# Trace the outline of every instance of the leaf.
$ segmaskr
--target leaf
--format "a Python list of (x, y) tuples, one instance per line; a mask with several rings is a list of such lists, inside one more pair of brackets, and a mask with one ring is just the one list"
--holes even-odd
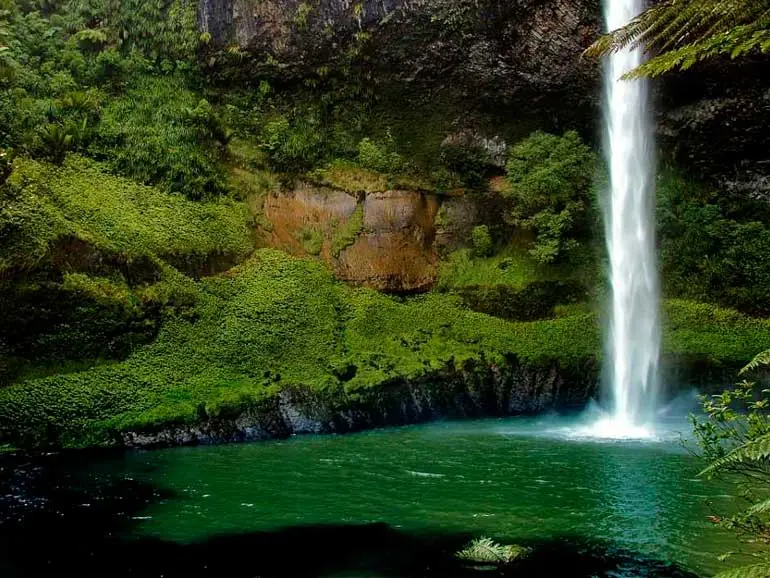
[(715, 461), (700, 473), (700, 475), (706, 475), (714, 473), (733, 465), (748, 462), (756, 462), (767, 459), (770, 455), (770, 434), (765, 434), (736, 448), (723, 457)]
[(750, 507), (748, 511), (749, 515), (758, 515), (770, 512), (770, 498), (762, 501)]
[(760, 353), (748, 364), (740, 370), (739, 375), (743, 375), (750, 372), (762, 367), (770, 366), (770, 349)]
[(768, 578), (770, 575), (770, 563), (764, 563), (756, 565), (746, 566), (722, 572), (716, 575), (715, 578)]

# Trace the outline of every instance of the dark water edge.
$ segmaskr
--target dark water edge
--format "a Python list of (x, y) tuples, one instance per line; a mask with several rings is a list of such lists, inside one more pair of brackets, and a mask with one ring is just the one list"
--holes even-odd
[[(365, 576), (409, 577), (456, 576), (632, 577), (697, 578), (697, 574), (676, 564), (620, 547), (611, 541), (563, 533), (544, 539), (514, 540), (534, 550), (527, 559), (515, 565), (491, 571), (465, 567), (453, 555), (478, 535), (478, 530), (458, 531), (456, 526), (449, 529), (429, 516), (420, 528), (383, 523), (306, 523), (256, 530), (228, 531), (187, 542), (149, 535), (138, 530), (149, 509), (166, 502), (190, 500), (171, 488), (175, 486), (156, 469), (147, 479), (125, 474), (137, 470), (136, 462), (158, 463), (169, 457), (198, 475), (189, 458), (217, 470), (222, 448), (195, 448), (157, 452), (79, 452), (32, 456), (19, 454), (0, 456), (0, 576), (12, 578), (31, 577), (154, 577)], [(270, 467), (261, 447), (287, 460), (293, 448), (315, 456), (327, 443), (378, 443), (405, 435), (399, 430), (350, 436), (312, 437), (287, 443), (246, 445), (234, 453), (236, 472), (242, 457), (256, 451), (265, 467)], [(128, 468), (99, 476), (99, 464), (129, 463)], [(346, 494), (331, 485), (327, 490), (344, 501)], [(287, 507), (266, 498), (277, 511)], [(290, 467), (303, 463), (295, 458)], [(347, 445), (337, 451), (351, 452)]]
[(492, 572), (466, 567), (453, 557), (472, 537), (471, 533), (408, 532), (380, 523), (294, 526), (273, 531), (225, 534), (188, 545), (155, 538), (126, 538), (148, 504), (174, 496), (149, 484), (128, 479), (83, 487), (71, 476), (72, 456), (54, 455), (32, 459), (19, 456), (2, 458), (0, 470), (2, 505), (0, 520), (0, 575), (7, 577), (157, 577), (364, 576), (413, 577), (424, 576), (541, 576), (545, 577), (644, 576), (667, 578), (697, 578), (692, 574), (673, 565), (620, 550), (608, 544), (565, 536), (546, 541), (526, 542), (534, 554), (517, 565)]

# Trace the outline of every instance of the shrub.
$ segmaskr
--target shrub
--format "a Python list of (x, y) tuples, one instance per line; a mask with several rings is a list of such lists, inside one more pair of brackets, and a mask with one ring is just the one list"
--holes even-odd
[(482, 257), (487, 257), (493, 254), (494, 250), (494, 246), (488, 226), (484, 225), (473, 227), (472, 234), (472, 241), (475, 255)]
[(506, 168), (511, 188), (503, 190), (502, 194), (510, 203), (509, 220), (514, 224), (533, 231), (536, 237), (531, 253), (541, 264), (555, 262), (567, 254), (587, 232), (589, 222), (588, 215), (590, 188), (596, 171), (597, 157), (590, 147), (584, 144), (576, 132), (567, 132), (561, 137), (540, 132), (536, 132), (525, 140), (512, 147)]
[(226, 179), (216, 160), (220, 152), (210, 145), (206, 145), (209, 134), (202, 131), (200, 122), (190, 113), (197, 110), (202, 117), (208, 115), (196, 96), (185, 87), (184, 79), (178, 76), (164, 77), (143, 77), (125, 95), (112, 101), (105, 107), (92, 150), (97, 155), (105, 156), (115, 170), (145, 184), (159, 184), (174, 192), (180, 192), (191, 198), (198, 199), (226, 191)]
[(294, 174), (306, 171), (318, 165), (325, 157), (327, 152), (323, 129), (316, 117), (312, 116), (299, 116), (290, 120), (287, 116), (280, 116), (265, 123), (261, 136), (261, 146), (268, 154), (271, 166), (279, 171)]
[(441, 154), (441, 161), (449, 170), (458, 175), (463, 185), (472, 189), (480, 188), (484, 184), (490, 163), (489, 154), (478, 145), (459, 143), (443, 146)]
[(765, 315), (770, 314), (770, 267), (766, 258), (770, 253), (770, 228), (763, 222), (753, 219), (762, 212), (756, 211), (746, 217), (739, 214), (740, 220), (727, 217), (728, 206), (717, 204), (725, 201), (722, 195), (710, 195), (698, 183), (690, 182), (678, 175), (668, 172), (660, 179), (658, 213), (662, 271), (665, 291), (671, 295), (714, 301), (752, 314)]
[(395, 173), (403, 168), (403, 160), (400, 155), (390, 149), (391, 147), (379, 145), (369, 138), (363, 138), (358, 145), (358, 162), (362, 167), (385, 173)]

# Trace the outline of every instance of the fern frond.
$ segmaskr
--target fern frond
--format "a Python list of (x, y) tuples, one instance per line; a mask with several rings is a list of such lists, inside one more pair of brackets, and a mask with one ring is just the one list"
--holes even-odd
[(764, 351), (755, 356), (753, 360), (743, 368), (740, 370), (739, 375), (743, 375), (747, 373), (751, 372), (762, 367), (766, 367), (770, 366), (770, 349), (765, 351)]
[(501, 545), (486, 537), (483, 537), (472, 541), (465, 549), (455, 554), (458, 559), (470, 562), (481, 563), (507, 564), (523, 556), (530, 551), (529, 549), (516, 545)]
[(770, 512), (770, 498), (768, 498), (751, 506), (748, 510), (748, 514), (755, 516), (765, 514)]
[(627, 78), (655, 76), (674, 69), (685, 69), (700, 61), (723, 53), (734, 58), (752, 51), (770, 52), (770, 0), (667, 0), (648, 9), (625, 26), (601, 37), (584, 52), (590, 56), (600, 56), (628, 48), (644, 47), (645, 51), (658, 54), (648, 62), (628, 74)]
[(770, 458), (770, 434), (766, 434), (753, 440), (747, 442), (736, 448), (723, 457), (715, 461), (702, 471), (700, 475), (706, 475), (721, 471), (731, 466), (743, 463), (758, 462)]
[(770, 575), (770, 563), (764, 563), (760, 564), (742, 567), (719, 573), (714, 578), (768, 578)]

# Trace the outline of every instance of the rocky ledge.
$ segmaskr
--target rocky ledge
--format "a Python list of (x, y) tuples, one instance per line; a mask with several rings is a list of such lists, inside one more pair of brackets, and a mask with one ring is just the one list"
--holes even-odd
[(414, 379), (397, 378), (368, 389), (354, 392), (320, 392), (301, 387), (286, 388), (277, 395), (243, 411), (212, 419), (203, 417), (198, 423), (166, 426), (153, 430), (122, 432), (119, 443), (126, 447), (155, 447), (220, 443), (284, 438), (298, 434), (346, 433), (381, 427), (413, 424), (442, 419), (473, 418), (535, 414), (558, 409), (563, 410), (581, 408), (596, 394), (599, 373), (597, 361), (592, 358), (568, 368), (555, 362), (543, 365), (524, 364), (511, 357), (504, 365), (494, 365), (483, 361), (469, 362), (459, 369), (451, 367)]

